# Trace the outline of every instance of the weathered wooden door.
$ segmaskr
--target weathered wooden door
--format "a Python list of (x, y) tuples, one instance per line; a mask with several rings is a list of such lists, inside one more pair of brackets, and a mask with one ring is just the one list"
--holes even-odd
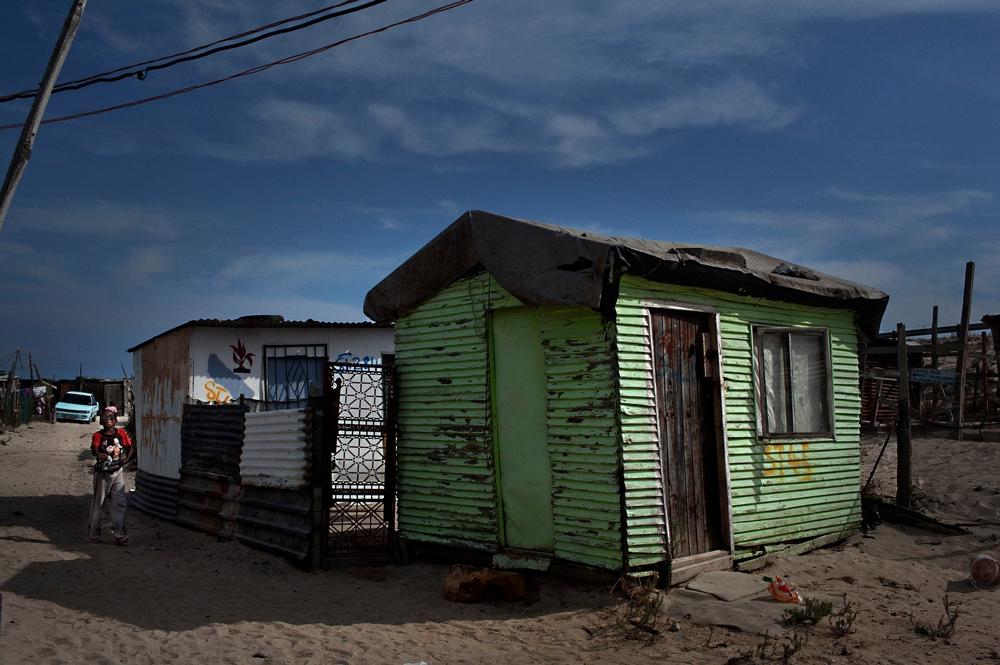
[(538, 311), (529, 307), (496, 310), (492, 315), (493, 408), (495, 418), (498, 484), (500, 511), (503, 516), (503, 544), (512, 548), (539, 551), (553, 551), (552, 485), (550, 463), (547, 447), (546, 427), (544, 358), (541, 343)]
[(655, 376), (661, 457), (669, 523), (671, 553), (675, 559), (716, 550), (723, 547), (718, 451), (714, 392), (718, 387), (706, 374), (711, 372), (710, 351), (713, 347), (710, 322), (707, 313), (663, 309), (651, 311)]

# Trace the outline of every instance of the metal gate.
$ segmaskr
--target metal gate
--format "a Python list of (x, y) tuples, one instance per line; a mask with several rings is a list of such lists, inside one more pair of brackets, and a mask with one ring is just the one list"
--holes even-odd
[(395, 372), (392, 357), (383, 357), (383, 365), (328, 363), (326, 384), (331, 392), (339, 388), (339, 408), (331, 457), (330, 471), (328, 557), (361, 557), (372, 558), (391, 557), (394, 551), (395, 533), (396, 458), (395, 441)]

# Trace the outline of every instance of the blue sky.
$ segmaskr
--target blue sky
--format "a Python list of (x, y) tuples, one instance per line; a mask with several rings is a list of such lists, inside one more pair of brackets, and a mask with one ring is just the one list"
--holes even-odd
[[(958, 322), (966, 260), (977, 261), (973, 319), (1000, 311), (1000, 203), (1000, 13), (995, 2), (957, 0), (621, 2), (481, 1), (260, 74), (141, 107), (43, 127), (0, 239), (0, 361), (19, 347), (32, 355), (44, 375), (74, 376), (81, 359), (87, 375), (116, 376), (131, 365), (126, 348), (186, 320), (266, 313), (323, 320), (361, 320), (364, 293), (464, 210), (475, 208), (615, 234), (748, 247), (880, 288), (892, 295), (883, 327), (929, 325), (932, 304), (940, 304), (943, 323)], [(90, 0), (62, 81), (187, 48), (326, 4), (317, 0), (252, 3), (234, 0)], [(426, 11), (440, 2), (392, 0), (384, 5), (240, 50), (133, 79), (53, 96), (46, 118), (90, 110), (212, 79)], [(70, 1), (12, 0), (0, 9), (0, 93), (31, 87), (39, 80)], [(29, 102), (0, 104), (0, 125), (24, 121)], [(0, 132), (0, 155), (6, 168), (18, 131)]]

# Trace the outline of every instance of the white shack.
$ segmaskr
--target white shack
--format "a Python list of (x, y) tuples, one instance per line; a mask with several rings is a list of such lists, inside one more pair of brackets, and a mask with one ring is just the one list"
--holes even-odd
[(277, 314), (226, 319), (194, 319), (157, 335), (129, 349), (133, 359), (138, 469), (135, 498), (140, 505), (154, 510), (159, 503), (169, 512), (180, 476), (181, 456), (181, 423), (184, 402), (225, 404), (245, 398), (291, 408), (304, 406), (312, 385), (318, 391), (327, 361), (381, 365), (382, 357), (393, 352), (393, 327), (366, 322), (287, 321)]

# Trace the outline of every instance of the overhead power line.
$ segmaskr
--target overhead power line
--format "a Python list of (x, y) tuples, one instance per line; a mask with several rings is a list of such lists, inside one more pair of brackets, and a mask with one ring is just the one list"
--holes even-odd
[[(204, 58), (218, 53), (244, 47), (277, 36), (297, 31), (336, 18), (361, 11), (383, 3), (388, 0), (372, 0), (357, 6), (330, 13), (325, 12), (359, 2), (359, 0), (341, 0), (343, 1), (309, 13), (287, 18), (209, 43), (176, 53), (118, 68), (56, 85), (53, 89), (53, 93), (82, 89), (96, 84), (114, 82), (134, 77), (143, 80), (149, 72), (165, 69), (180, 64)], [(31, 89), (0, 96), (0, 103), (37, 96), (38, 89)], [(318, 15), (324, 14), (306, 22), (260, 34), (256, 34), (270, 28)], [(229, 44), (224, 43), (254, 34), (256, 36)]]
[[(62, 122), (99, 115), (113, 111), (139, 106), (184, 94), (262, 72), (277, 66), (294, 63), (354, 41), (381, 33), (400, 26), (416, 22), (430, 17), (471, 3), (476, 0), (456, 0), (423, 13), (330, 43), (314, 49), (289, 56), (217, 79), (184, 87), (156, 95), (102, 108), (44, 120), (41, 124), (48, 124)], [(0, 132), (20, 128), (21, 124), (0, 125)]]

